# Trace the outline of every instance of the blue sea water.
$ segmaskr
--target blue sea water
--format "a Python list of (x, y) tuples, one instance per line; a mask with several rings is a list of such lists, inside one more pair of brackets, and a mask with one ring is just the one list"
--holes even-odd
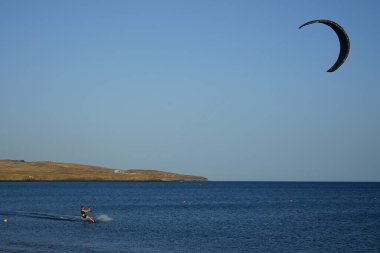
[[(0, 252), (151, 252), (380, 252), (380, 183), (312, 183), (290, 182), (178, 182), (174, 183), (86, 182), (65, 182), (44, 183), (34, 182), (2, 182), (0, 186)], [(79, 219), (81, 205), (92, 207), (91, 215), (113, 218), (94, 224), (84, 222)]]

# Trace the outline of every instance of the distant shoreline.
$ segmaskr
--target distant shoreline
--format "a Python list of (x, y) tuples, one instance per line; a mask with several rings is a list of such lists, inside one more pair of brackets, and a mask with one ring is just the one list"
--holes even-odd
[(127, 183), (155, 183), (153, 182), (161, 183), (165, 183), (186, 182), (240, 182), (238, 181), (219, 181), (199, 180), (186, 180), (188, 181), (180, 180), (165, 181), (161, 180), (139, 180), (141, 181), (135, 180), (134, 181), (128, 180), (31, 180), (4, 180), (0, 179), (0, 183), (15, 183), (19, 182), (34, 183), (52, 183), (59, 182), (66, 183), (74, 182), (72, 183), (79, 182), (105, 182), (105, 183), (109, 182), (113, 182), (118, 183), (116, 182)]
[(207, 181), (207, 178), (199, 176), (186, 175), (156, 170), (134, 169), (126, 170), (105, 168), (103, 167), (77, 164), (54, 162), (50, 161), (28, 162), (24, 160), (0, 160), (0, 182), (172, 182)]

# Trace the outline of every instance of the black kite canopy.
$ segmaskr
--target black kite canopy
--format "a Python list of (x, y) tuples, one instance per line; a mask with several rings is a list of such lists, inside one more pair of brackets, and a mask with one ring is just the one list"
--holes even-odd
[(349, 38), (347, 34), (343, 28), (338, 24), (332, 21), (328, 20), (324, 20), (320, 19), (321, 20), (314, 20), (307, 22), (299, 27), (300, 28), (315, 23), (321, 23), (326, 25), (333, 29), (337, 35), (339, 39), (340, 43), (340, 52), (338, 58), (332, 67), (329, 67), (331, 68), (326, 71), (329, 72), (333, 72), (336, 70), (343, 64), (347, 57), (349, 53), (350, 49), (350, 43)]

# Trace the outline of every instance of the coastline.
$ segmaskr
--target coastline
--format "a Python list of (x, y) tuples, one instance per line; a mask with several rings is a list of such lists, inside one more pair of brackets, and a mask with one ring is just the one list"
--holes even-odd
[(32, 162), (27, 162), (23, 160), (0, 160), (0, 182), (104, 182), (163, 182), (186, 181), (207, 181), (208, 179), (204, 177), (198, 176), (187, 175), (156, 170), (136, 169), (123, 170), (121, 169), (114, 169), (96, 166), (46, 161)]

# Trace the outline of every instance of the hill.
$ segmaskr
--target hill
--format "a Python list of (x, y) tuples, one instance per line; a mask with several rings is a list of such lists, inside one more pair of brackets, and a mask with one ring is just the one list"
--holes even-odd
[(113, 169), (96, 166), (82, 165), (78, 164), (54, 162), (49, 161), (31, 162), (27, 162), (23, 160), (0, 160), (0, 181), (207, 181), (207, 178), (197, 176), (185, 175), (155, 170), (147, 170), (133, 169), (127, 170)]

